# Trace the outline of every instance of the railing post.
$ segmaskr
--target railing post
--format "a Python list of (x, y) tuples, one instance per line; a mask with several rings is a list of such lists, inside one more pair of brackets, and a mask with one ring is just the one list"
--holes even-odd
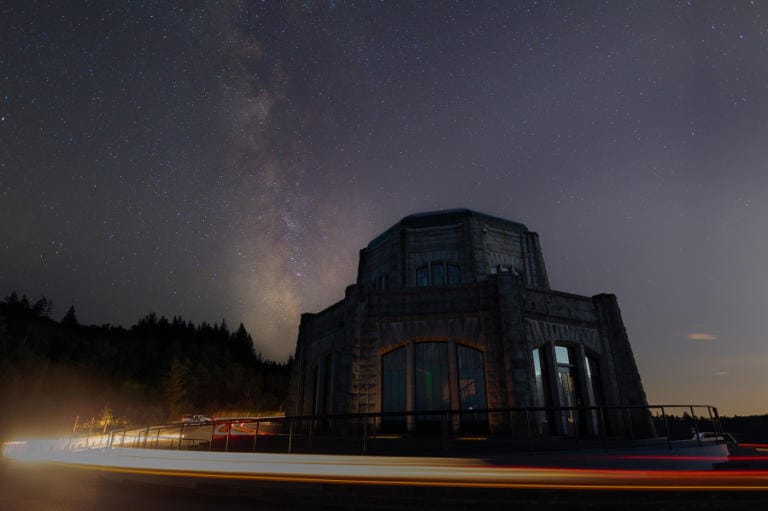
[(258, 435), (260, 422), (257, 419), (254, 435), (252, 447), (252, 451), (255, 452), (256, 448), (256, 443)]
[(376, 440), (377, 434), (377, 424), (376, 422), (377, 416), (374, 415), (373, 418), (373, 440)]
[(712, 410), (710, 406), (707, 406), (707, 410), (710, 418), (710, 421), (712, 425), (713, 432), (715, 433), (715, 437), (722, 437), (722, 443), (726, 443), (726, 439), (725, 438), (722, 431), (719, 431), (717, 426), (714, 421), (713, 415), (712, 414)]
[(717, 427), (720, 434), (724, 436), (724, 432), (722, 424), (720, 419), (718, 410), (716, 407), (712, 407), (712, 411), (714, 412), (714, 417), (717, 423)]
[(151, 427), (147, 426), (145, 433), (143, 448), (147, 448), (148, 437), (150, 432), (150, 428)]
[(288, 450), (288, 454), (292, 454), (292, 448), (293, 436), (294, 424), (293, 419), (288, 419), (289, 423), (289, 429)]
[(442, 413), (442, 422), (443, 444), (443, 450), (446, 451), (448, 450), (448, 411)]
[(605, 416), (605, 410), (603, 406), (598, 407), (599, 415), (600, 424), (599, 424), (603, 449), (607, 451), (607, 432)]
[(697, 441), (697, 443), (699, 447), (702, 445), (701, 438), (696, 417), (695, 414), (694, 408), (692, 405), (690, 406), (691, 416), (693, 421), (695, 434)]
[[(527, 435), (529, 451), (533, 452), (533, 443), (532, 430), (530, 422), (530, 412), (526, 407), (525, 411), (525, 415)], [(510, 412), (510, 420), (512, 418)]]
[(227, 428), (225, 440), (225, 452), (228, 452), (228, 449), (230, 441), (230, 436), (232, 424), (231, 420), (230, 422), (226, 423), (227, 424)]
[(580, 436), (581, 418), (581, 409), (572, 410), (571, 411), (574, 421), (575, 443), (578, 448)]
[(182, 450), (181, 449), (183, 438), (183, 436), (184, 424), (181, 424), (180, 426), (178, 450)]
[(89, 442), (93, 427), (95, 418), (93, 416), (90, 422), (89, 429), (86, 438), (85, 447), (88, 448), (89, 446)]
[(661, 409), (663, 421), (664, 426), (667, 439), (668, 446), (671, 451), (672, 447), (672, 441), (668, 423), (667, 414), (666, 416), (665, 410), (663, 406), (661, 406)]
[(631, 408), (627, 407), (626, 409), (625, 407), (627, 419), (627, 425), (629, 433), (630, 440), (634, 440), (635, 439), (634, 430), (632, 422)]
[(367, 425), (368, 419), (367, 414), (363, 419), (362, 448), (362, 452), (365, 453), (367, 452)]
[(73, 438), (75, 435), (77, 430), (79, 419), (79, 414), (75, 419), (74, 421), (71, 435), (70, 435), (66, 450), (71, 450), (71, 446)]

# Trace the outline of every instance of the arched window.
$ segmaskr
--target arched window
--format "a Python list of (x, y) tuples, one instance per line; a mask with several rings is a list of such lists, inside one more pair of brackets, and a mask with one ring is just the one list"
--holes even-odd
[(450, 392), (448, 366), (447, 346), (446, 342), (427, 342), (414, 344), (414, 356), (415, 370), (414, 374), (415, 392), (415, 407), (416, 411), (431, 410), (444, 410), (450, 408)]
[(480, 351), (464, 345), (457, 345), (457, 357), (460, 409), (464, 410), (483, 409), (487, 408), (485, 384), (484, 354)]
[(416, 269), (416, 279), (418, 287), (427, 287), (430, 285), (429, 274), (429, 266), (423, 266)]
[[(485, 380), (484, 354), (480, 351), (464, 345), (457, 345), (457, 363), (459, 394), (459, 407), (461, 411), (476, 410), (482, 410), (487, 408)], [(487, 413), (481, 413), (461, 413), (460, 417), (462, 432), (487, 432), (488, 422)]]
[(405, 346), (389, 352), (382, 356), (382, 412), (398, 412), (406, 410), (406, 373), (407, 367)]

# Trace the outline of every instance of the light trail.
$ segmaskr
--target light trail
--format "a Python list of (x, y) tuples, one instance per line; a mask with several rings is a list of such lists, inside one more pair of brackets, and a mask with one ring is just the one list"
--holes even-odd
[[(599, 468), (577, 468), (530, 466), (495, 466), (478, 459), (284, 454), (254, 453), (235, 453), (122, 448), (70, 451), (55, 449), (51, 442), (15, 442), (3, 444), (4, 457), (18, 461), (47, 462), (65, 466), (131, 475), (165, 478), (190, 478), (247, 481), (269, 481), (301, 483), (435, 487), (582, 490), (626, 490), (649, 491), (667, 490), (686, 491), (768, 491), (768, 470), (674, 470)], [(677, 460), (691, 458), (701, 462), (702, 457), (671, 457)], [(642, 459), (663, 458), (650, 456)]]

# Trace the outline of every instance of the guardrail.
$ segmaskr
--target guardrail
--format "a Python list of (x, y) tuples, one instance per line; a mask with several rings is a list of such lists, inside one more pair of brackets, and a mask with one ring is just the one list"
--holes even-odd
[[(115, 430), (103, 435), (70, 438), (67, 449), (102, 448), (141, 448), (268, 452), (412, 454), (460, 452), (479, 448), (472, 440), (484, 441), (494, 449), (525, 450), (582, 447), (610, 447), (644, 440), (665, 443), (672, 450), (673, 443), (686, 442), (692, 445), (725, 441), (717, 408), (707, 405), (652, 405), (647, 406), (537, 407), (469, 410), (438, 410), (331, 415), (227, 418), (195, 423), (180, 423)], [(704, 438), (703, 432), (712, 433)]]

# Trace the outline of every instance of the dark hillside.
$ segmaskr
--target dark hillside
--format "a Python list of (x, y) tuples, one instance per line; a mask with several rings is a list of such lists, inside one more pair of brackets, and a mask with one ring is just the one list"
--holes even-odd
[(90, 326), (79, 324), (74, 308), (70, 308), (60, 322), (50, 318), (51, 302), (44, 297), (32, 304), (26, 299), (13, 293), (0, 302), (0, 411), (0, 439), (23, 433), (60, 433), (72, 427), (75, 417), (80, 416), (80, 424), (88, 424), (93, 417), (97, 428), (108, 422), (144, 423), (153, 421), (176, 420), (184, 413), (247, 413), (274, 412), (281, 409), (288, 388), (289, 364), (265, 360), (254, 350), (251, 337), (242, 324), (232, 333), (225, 323), (194, 325), (177, 316), (170, 320), (150, 313), (128, 329), (108, 325)]

